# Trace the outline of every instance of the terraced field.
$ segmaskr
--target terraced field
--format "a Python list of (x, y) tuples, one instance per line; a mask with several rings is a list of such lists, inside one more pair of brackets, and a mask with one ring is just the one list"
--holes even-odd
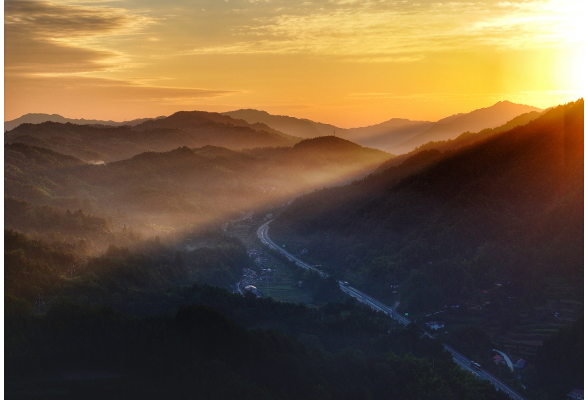
[(507, 334), (494, 336), (493, 341), (504, 351), (516, 358), (532, 359), (535, 355), (538, 347), (542, 345), (543, 341), (555, 333), (561, 328), (577, 320), (583, 313), (583, 303), (576, 298), (579, 297), (578, 288), (561, 281), (556, 281), (545, 293), (547, 300), (545, 305), (535, 308), (533, 315), (523, 314), (521, 322)]

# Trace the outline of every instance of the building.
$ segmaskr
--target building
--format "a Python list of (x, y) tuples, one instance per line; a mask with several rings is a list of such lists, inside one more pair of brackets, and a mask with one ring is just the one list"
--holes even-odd
[(506, 364), (506, 362), (502, 356), (498, 355), (497, 355), (493, 357), (494, 362), (497, 364)]
[(436, 330), (443, 328), (445, 327), (444, 322), (440, 321), (430, 321), (432, 322), (427, 322), (426, 325), (429, 329)]
[(249, 292), (253, 294), (258, 298), (262, 297), (262, 295), (261, 293), (255, 286), (251, 285), (246, 285), (248, 286), (244, 287), (245, 292)]
[(527, 362), (527, 361), (523, 359), (519, 359), (513, 365), (514, 368), (513, 368), (515, 375), (517, 378), (518, 379), (522, 379), (522, 374), (526, 366)]
[(578, 389), (574, 389), (574, 390), (567, 394), (567, 399), (570, 400), (583, 400), (584, 398), (583, 390)]

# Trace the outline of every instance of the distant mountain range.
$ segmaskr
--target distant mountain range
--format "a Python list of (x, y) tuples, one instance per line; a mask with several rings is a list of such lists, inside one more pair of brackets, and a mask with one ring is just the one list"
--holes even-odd
[(527, 113), (519, 115), (501, 126), (494, 128), (487, 128), (475, 133), (471, 132), (465, 132), (454, 139), (435, 141), (430, 141), (407, 153), (391, 159), (379, 167), (377, 171), (382, 171), (392, 166), (396, 166), (401, 164), (406, 160), (416, 154), (425, 150), (436, 150), (443, 152), (454, 150), (474, 143), (488, 137), (499, 133), (508, 131), (516, 127), (525, 125), (539, 117), (543, 113), (532, 111)]
[(208, 145), (220, 146), (235, 150), (257, 147), (291, 146), (303, 139), (281, 133), (261, 123), (252, 124), (216, 113), (197, 111), (187, 112), (183, 111), (166, 117), (144, 121), (134, 126), (113, 126), (79, 125), (70, 123), (46, 122), (36, 124), (24, 123), (4, 134), (4, 143), (22, 143), (45, 148), (61, 153), (71, 155), (87, 162), (107, 162), (125, 159), (146, 151), (168, 151), (182, 146), (197, 147)]
[(515, 117), (522, 114), (532, 112), (539, 112), (543, 109), (525, 105), (512, 103), (507, 101), (503, 101), (497, 103), (490, 107), (478, 109), (466, 114), (456, 115), (449, 119), (441, 120), (421, 132), (397, 145), (393, 145), (387, 148), (387, 151), (394, 152), (400, 154), (408, 152), (422, 145), (431, 141), (435, 141), (453, 139), (465, 132), (476, 132), (484, 129), (497, 127), (504, 124)]
[[(54, 114), (27, 114), (14, 120), (5, 122), (5, 130), (12, 130), (22, 123), (39, 124), (47, 121), (101, 127), (130, 125), (134, 131), (144, 131), (158, 129), (175, 129), (190, 134), (193, 142), (180, 143), (171, 137), (174, 146), (183, 145), (194, 147), (209, 144), (235, 149), (251, 147), (280, 146), (291, 146), (302, 138), (336, 135), (364, 146), (379, 149), (392, 154), (406, 154), (429, 142), (448, 140), (454, 139), (463, 133), (495, 128), (522, 114), (543, 111), (538, 108), (502, 100), (492, 106), (475, 110), (469, 113), (455, 114), (437, 121), (414, 121), (400, 118), (396, 118), (371, 126), (347, 129), (306, 119), (270, 114), (266, 112), (252, 109), (243, 109), (222, 113), (212, 113), (200, 111), (180, 111), (168, 117), (147, 118), (121, 122), (78, 119), (70, 119)], [(168, 150), (172, 147), (152, 149), (157, 151)], [(28, 142), (35, 145), (44, 144)], [(21, 129), (20, 136), (25, 133)]]
[(308, 138), (326, 135), (336, 135), (365, 146), (380, 149), (396, 155), (407, 153), (428, 142), (453, 139), (465, 132), (475, 132), (488, 128), (494, 128), (504, 124), (515, 117), (524, 113), (543, 111), (539, 108), (503, 101), (486, 108), (475, 110), (469, 113), (458, 113), (435, 122), (429, 121), (414, 121), (406, 119), (396, 118), (371, 126), (347, 129), (340, 128), (332, 125), (319, 123), (306, 119), (302, 119), (286, 116), (272, 115), (267, 112), (249, 109), (227, 112), (223, 114), (242, 119), (250, 123), (259, 122), (291, 135)]
[(32, 113), (28, 113), (18, 118), (4, 122), (4, 130), (9, 131), (24, 123), (35, 124), (46, 122), (71, 123), (81, 125), (94, 125), (117, 126), (121, 126), (126, 125), (133, 126), (149, 120), (165, 118), (165, 116), (161, 116), (154, 118), (143, 118), (120, 122), (116, 122), (111, 120), (98, 120), (76, 119), (66, 118), (60, 115), (56, 114)]

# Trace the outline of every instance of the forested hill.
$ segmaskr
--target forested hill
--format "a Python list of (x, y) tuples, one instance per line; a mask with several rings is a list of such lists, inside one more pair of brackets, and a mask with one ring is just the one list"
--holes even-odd
[(138, 243), (135, 251), (112, 245), (103, 256), (84, 258), (82, 249), (62, 242), (47, 243), (10, 230), (5, 230), (5, 395), (7, 399), (234, 399), (331, 399), (366, 400), (389, 399), (392, 392), (395, 399), (469, 399), (507, 400), (508, 396), (454, 364), (440, 342), (422, 335), (417, 326), (399, 327), (385, 314), (377, 313), (353, 299), (311, 308), (301, 304), (275, 302), (271, 299), (233, 293), (204, 283), (226, 286), (240, 278), (243, 267), (254, 267), (240, 240), (212, 231), (189, 234), (194, 243), (207, 244), (194, 250), (180, 249), (157, 238)]
[(303, 140), (293, 147), (289, 158), (303, 158), (302, 162), (315, 157), (325, 161), (339, 162), (341, 159), (345, 159), (349, 162), (374, 161), (378, 159), (383, 160), (393, 157), (392, 155), (380, 150), (364, 147), (350, 141), (334, 136), (324, 136), (316, 138)]
[(424, 310), (449, 300), (461, 301), (501, 279), (510, 279), (522, 283), (521, 295), (532, 295), (530, 287), (549, 276), (581, 276), (583, 261), (583, 99), (551, 110), (532, 122), (452, 153), (442, 154), (433, 150), (410, 159), (415, 165), (394, 167), (342, 188), (326, 189), (297, 199), (272, 225), (270, 234), (284, 243), (302, 241), (316, 260), (330, 266), (335, 273), (349, 275), (374, 294), (387, 294), (391, 284), (400, 283), (405, 307)]
[[(118, 225), (155, 224), (175, 228), (192, 223), (222, 223), (243, 211), (248, 211), (280, 205), (305, 193), (327, 186), (344, 184), (353, 179), (358, 179), (373, 171), (392, 155), (379, 150), (369, 149), (333, 136), (306, 140), (293, 147), (259, 148), (241, 152), (213, 146), (205, 146), (192, 149), (184, 146), (165, 152), (143, 152), (128, 159), (97, 165), (85, 163), (75, 158), (42, 148), (18, 143), (5, 145), (5, 193), (17, 200), (23, 200), (31, 204), (25, 207), (13, 202), (9, 204), (22, 211), (46, 204), (62, 211), (83, 209), (84, 213), (104, 216), (125, 215)], [(35, 221), (22, 225), (17, 217), (9, 219), (7, 227), (17, 229), (28, 226), (32, 232)]]

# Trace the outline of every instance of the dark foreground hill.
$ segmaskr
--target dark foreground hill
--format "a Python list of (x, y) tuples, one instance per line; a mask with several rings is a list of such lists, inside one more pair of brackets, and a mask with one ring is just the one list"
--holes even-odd
[(317, 261), (331, 266), (334, 273), (348, 276), (373, 293), (390, 298), (390, 284), (400, 284), (401, 307), (415, 311), (431, 310), (450, 301), (462, 302), (502, 280), (520, 282), (519, 299), (528, 299), (540, 294), (541, 282), (553, 276), (582, 276), (583, 254), (583, 99), (551, 110), (530, 123), (453, 152), (441, 153), (435, 149), (417, 154), (402, 164), (345, 187), (323, 190), (297, 199), (272, 225), (270, 233), (284, 243), (301, 241)]
[(6, 399), (206, 399), (287, 400), (326, 399), (371, 400), (395, 398), (402, 400), (421, 398), (456, 400), (474, 398), (506, 400), (508, 396), (454, 364), (440, 342), (421, 335), (416, 326), (398, 327), (388, 316), (373, 311), (353, 299), (312, 308), (299, 304), (274, 302), (271, 298), (259, 299), (250, 294), (244, 296), (202, 284), (211, 275), (235, 281), (244, 268), (252, 264), (242, 244), (236, 238), (208, 233), (207, 246), (194, 251), (179, 250), (154, 239), (143, 243), (141, 253), (113, 246), (102, 256), (82, 259), (65, 244), (34, 240), (8, 229), (5, 233), (5, 276), (4, 363)]

